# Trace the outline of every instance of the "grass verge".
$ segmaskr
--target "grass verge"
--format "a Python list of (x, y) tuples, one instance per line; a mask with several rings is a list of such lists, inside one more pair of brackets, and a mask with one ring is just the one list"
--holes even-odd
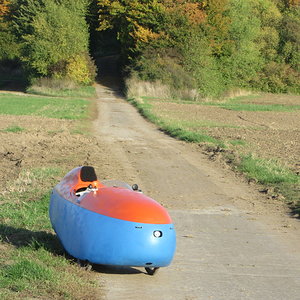
[(260, 158), (255, 157), (251, 154), (245, 156), (241, 156), (240, 162), (236, 166), (238, 170), (245, 174), (245, 175), (249, 180), (253, 180), (268, 188), (262, 189), (262, 192), (267, 192), (271, 191), (272, 198), (278, 198), (285, 199), (288, 205), (290, 206), (292, 215), (296, 216), (300, 216), (300, 203), (299, 199), (300, 191), (299, 189), (300, 185), (300, 177), (279, 162), (273, 159), (268, 160)]
[(272, 159), (268, 160), (254, 157), (253, 155), (249, 154), (241, 157), (241, 161), (238, 167), (239, 170), (246, 174), (249, 179), (256, 179), (258, 183), (263, 184), (276, 184), (287, 183), (294, 184), (298, 182), (300, 178), (295, 174), (291, 171), (278, 163), (278, 161)]
[(179, 126), (177, 123), (164, 120), (164, 119), (155, 115), (151, 110), (152, 106), (146, 99), (142, 102), (137, 101), (133, 98), (127, 100), (136, 107), (141, 114), (143, 116), (150, 121), (157, 125), (160, 129), (168, 134), (173, 137), (184, 141), (191, 142), (201, 143), (201, 142), (214, 144), (218, 146), (224, 146), (224, 143), (218, 140), (203, 133), (190, 131), (184, 128)]
[(64, 251), (52, 229), (48, 215), (48, 209), (50, 193), (50, 186), (54, 185), (58, 177), (62, 177), (63, 170), (55, 168), (24, 169), (16, 181), (12, 183), (10, 189), (0, 196), (1, 213), (0, 218), (0, 239), (1, 243), (0, 266), (0, 299), (38, 298), (49, 299), (95, 299), (95, 294), (96, 283), (87, 272), (79, 268), (66, 258)]
[[(0, 193), (0, 299), (6, 300), (19, 299), (99, 299), (99, 292), (94, 273), (88, 272), (77, 266), (66, 254), (52, 229), (48, 215), (49, 198), (51, 189), (66, 172), (65, 168), (71, 164), (72, 157), (62, 155), (58, 164), (50, 157), (46, 156), (42, 164), (49, 167), (30, 167), (22, 168), (16, 180), (5, 183), (5, 188)], [(89, 101), (78, 99), (70, 99), (28, 96), (5, 95), (0, 94), (0, 114), (7, 114), (16, 115), (30, 115), (65, 119), (86, 120)], [(24, 128), (14, 125), (1, 130), (5, 132), (22, 133)], [(25, 155), (23, 164), (29, 166), (33, 164), (26, 164), (27, 160)], [(74, 122), (75, 126), (81, 122)], [(56, 131), (62, 130), (58, 126)], [(34, 161), (29, 159), (28, 162), (32, 163)], [(3, 168), (8, 167), (3, 163)]]

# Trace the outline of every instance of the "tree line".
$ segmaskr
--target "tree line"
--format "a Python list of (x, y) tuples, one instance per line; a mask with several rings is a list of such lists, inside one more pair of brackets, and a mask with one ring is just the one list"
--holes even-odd
[(119, 51), (124, 69), (129, 74), (143, 80), (158, 81), (172, 86), (176, 89), (196, 89), (204, 96), (218, 97), (231, 88), (248, 88), (271, 92), (300, 92), (300, 0), (117, 0), (0, 0), (0, 62), (19, 61), (26, 70), (29, 77), (69, 78), (82, 84), (89, 84), (95, 79), (96, 69), (93, 58), (115, 51)]

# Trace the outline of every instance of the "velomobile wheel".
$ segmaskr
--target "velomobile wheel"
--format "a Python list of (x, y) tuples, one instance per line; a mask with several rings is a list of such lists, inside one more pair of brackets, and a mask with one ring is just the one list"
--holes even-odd
[(153, 275), (158, 271), (159, 267), (155, 267), (153, 268), (149, 267), (145, 267), (146, 272), (150, 275)]

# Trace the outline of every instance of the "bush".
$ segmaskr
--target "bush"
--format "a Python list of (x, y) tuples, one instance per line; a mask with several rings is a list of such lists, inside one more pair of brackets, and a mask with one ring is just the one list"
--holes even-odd
[(216, 61), (212, 54), (212, 50), (206, 38), (200, 32), (194, 31), (189, 34), (185, 43), (181, 46), (181, 50), (183, 57), (184, 68), (190, 75), (194, 80), (196, 84), (197, 89), (200, 94), (205, 97), (219, 97), (225, 90), (225, 84), (221, 73), (217, 66)]
[(180, 63), (179, 54), (174, 52), (171, 55), (170, 50), (166, 49), (146, 49), (136, 60), (134, 70), (140, 79), (147, 81), (159, 81), (163, 84), (169, 85), (176, 89), (192, 89), (196, 87), (196, 83), (193, 77), (188, 72), (184, 70)]
[(286, 92), (295, 93), (300, 93), (300, 73), (295, 70), (288, 65), (283, 63), (271, 62), (265, 66), (262, 73), (259, 75), (255, 84), (257, 86), (261, 89), (268, 92), (283, 93), (288, 93)]
[(96, 69), (95, 65), (89, 55), (87, 54), (88, 53), (80, 55), (76, 55), (70, 59), (71, 60), (67, 63), (66, 70), (66, 77), (71, 79), (78, 83), (86, 85), (88, 85), (95, 81), (96, 73)]

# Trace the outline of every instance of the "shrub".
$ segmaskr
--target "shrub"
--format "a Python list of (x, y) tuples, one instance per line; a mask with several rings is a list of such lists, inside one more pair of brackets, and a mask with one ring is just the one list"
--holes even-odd
[(300, 73), (295, 70), (288, 65), (284, 63), (271, 62), (265, 66), (262, 73), (260, 73), (255, 84), (257, 86), (261, 89), (269, 92), (284, 93), (290, 92), (293, 93), (300, 93)]
[(69, 60), (66, 67), (66, 77), (71, 79), (78, 83), (82, 84), (87, 85), (91, 84), (94, 80), (96, 76), (96, 69), (95, 65), (89, 55), (87, 53), (80, 55), (76, 55)]
[(192, 77), (196, 84), (197, 89), (200, 94), (205, 97), (219, 97), (224, 91), (226, 87), (221, 73), (217, 66), (217, 63), (215, 59), (212, 54), (212, 50), (207, 40), (200, 31), (193, 31), (187, 36), (187, 40), (181, 45), (181, 50), (183, 57), (184, 68), (188, 73), (190, 77)]
[(163, 84), (169, 85), (175, 89), (194, 88), (196, 87), (196, 83), (193, 77), (186, 71), (184, 69), (180, 63), (179, 54), (174, 51), (171, 55), (170, 50), (166, 49), (147, 49), (137, 58), (134, 69), (139, 78), (145, 81), (159, 81)]

